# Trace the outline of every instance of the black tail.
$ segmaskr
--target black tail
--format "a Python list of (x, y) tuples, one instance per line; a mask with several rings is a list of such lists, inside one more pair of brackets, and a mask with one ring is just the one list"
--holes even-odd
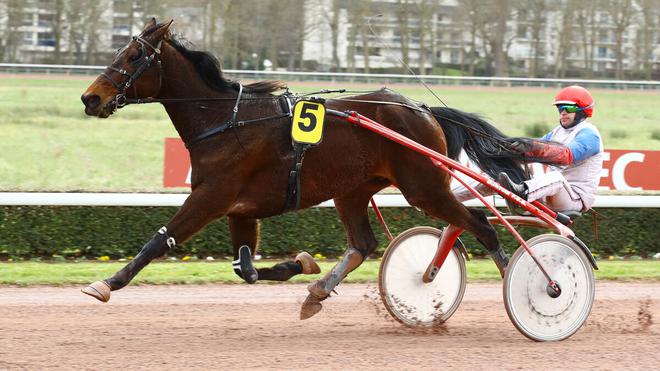
[(524, 159), (521, 152), (510, 149), (507, 145), (512, 140), (486, 121), (477, 115), (446, 107), (432, 107), (431, 111), (443, 129), (447, 141), (449, 157), (457, 160), (463, 148), (470, 159), (483, 171), (495, 180), (500, 172), (506, 172), (514, 182), (520, 182), (526, 179), (521, 163)]

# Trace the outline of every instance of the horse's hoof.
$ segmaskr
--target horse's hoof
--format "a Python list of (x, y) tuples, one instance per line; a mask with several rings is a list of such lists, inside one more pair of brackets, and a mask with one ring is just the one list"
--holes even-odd
[(245, 280), (248, 284), (253, 284), (257, 282), (258, 278), (258, 274), (256, 270), (251, 271), (246, 273)]
[(82, 289), (81, 290), (83, 293), (93, 297), (104, 303), (109, 301), (111, 294), (111, 289), (109, 285), (104, 281), (97, 281)]
[(328, 297), (329, 293), (325, 291), (323, 287), (325, 283), (322, 279), (321, 279), (314, 282), (310, 283), (307, 287), (308, 292), (313, 296), (315, 296), (320, 301), (324, 300)]
[(315, 295), (309, 294), (305, 301), (303, 302), (300, 313), (300, 319), (303, 320), (310, 318), (316, 314), (322, 309), (322, 305), (320, 301)]
[(306, 252), (301, 252), (295, 257), (295, 261), (299, 263), (302, 267), (302, 274), (318, 274), (322, 271), (318, 265), (310, 254)]

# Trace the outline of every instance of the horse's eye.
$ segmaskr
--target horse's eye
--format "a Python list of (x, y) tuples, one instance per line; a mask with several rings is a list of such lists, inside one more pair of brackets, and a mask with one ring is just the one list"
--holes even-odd
[(130, 61), (133, 62), (138, 60), (139, 59), (140, 59), (142, 53), (138, 53), (131, 55), (129, 58)]

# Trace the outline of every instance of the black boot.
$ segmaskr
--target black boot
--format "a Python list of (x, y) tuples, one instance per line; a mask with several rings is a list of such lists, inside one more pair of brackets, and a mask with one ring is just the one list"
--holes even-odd
[(251, 284), (255, 283), (258, 279), (258, 272), (254, 267), (252, 261), (252, 257), (250, 248), (246, 245), (244, 245), (239, 248), (238, 256), (239, 255), (238, 259), (233, 261), (232, 263), (234, 271), (238, 276), (244, 279), (247, 283)]
[[(498, 176), (498, 182), (501, 186), (525, 200), (527, 200), (528, 190), (526, 183), (520, 183), (520, 184), (513, 182), (505, 172), (501, 172)], [(520, 214), (516, 211), (521, 208), (516, 204), (508, 199), (505, 199), (508, 207), (513, 213)]]

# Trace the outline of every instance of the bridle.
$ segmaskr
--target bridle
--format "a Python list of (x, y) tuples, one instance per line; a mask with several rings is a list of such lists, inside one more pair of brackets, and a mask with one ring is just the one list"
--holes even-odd
[[(114, 111), (127, 105), (126, 90), (132, 86), (134, 90), (134, 95), (137, 99), (137, 89), (134, 83), (151, 65), (154, 60), (157, 62), (159, 77), (159, 86), (155, 93), (159, 92), (162, 86), (162, 66), (160, 56), (161, 52), (162, 38), (156, 46), (139, 36), (133, 36), (131, 40), (137, 42), (140, 46), (140, 56), (131, 64), (136, 68), (132, 74), (125, 70), (108, 65), (107, 69), (128, 77), (121, 85), (115, 81), (105, 72), (100, 75), (105, 78), (117, 89), (118, 93), (113, 99), (114, 105)], [(146, 46), (150, 47), (154, 52), (148, 55), (146, 51)]]

